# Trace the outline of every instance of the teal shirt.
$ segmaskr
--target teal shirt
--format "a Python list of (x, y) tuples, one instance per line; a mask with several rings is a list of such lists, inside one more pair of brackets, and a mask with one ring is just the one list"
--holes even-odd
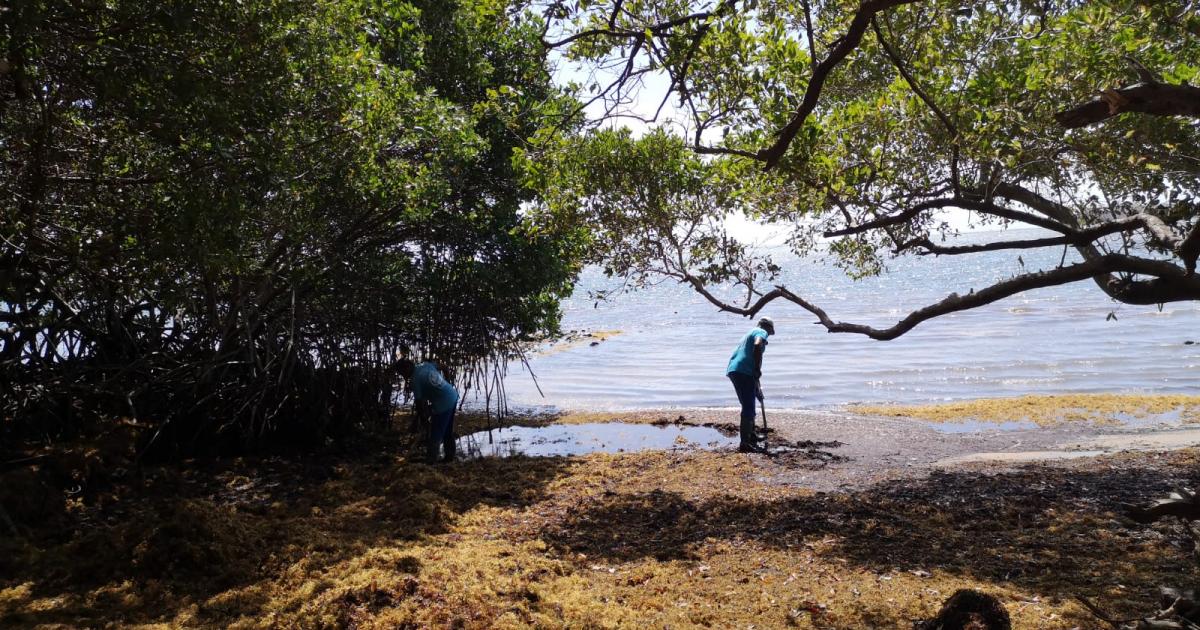
[(434, 364), (429, 362), (423, 362), (414, 367), (411, 385), (415, 401), (429, 400), (432, 405), (432, 413), (439, 414), (453, 410), (459, 399), (458, 393), (451, 384), (447, 382)]
[(726, 374), (739, 373), (745, 374), (753, 377), (756, 376), (754, 348), (755, 339), (761, 338), (765, 349), (769, 335), (764, 329), (756, 327), (744, 336), (735, 349), (728, 363)]

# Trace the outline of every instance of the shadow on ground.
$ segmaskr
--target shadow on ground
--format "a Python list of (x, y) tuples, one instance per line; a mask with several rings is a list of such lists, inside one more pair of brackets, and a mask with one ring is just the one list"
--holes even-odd
[(1132, 467), (1070, 472), (1048, 466), (1029, 466), (1016, 472), (988, 475), (973, 471), (939, 472), (923, 480), (887, 482), (862, 491), (845, 494), (821, 494), (766, 501), (717, 496), (694, 500), (675, 492), (657, 490), (634, 494), (615, 494), (576, 511), (562, 522), (549, 524), (540, 535), (559, 550), (615, 562), (694, 559), (698, 548), (722, 540), (752, 541), (767, 547), (790, 549), (821, 542), (822, 553), (875, 573), (941, 571), (1065, 599), (1077, 594), (1095, 596), (1117, 584), (1132, 591), (1151, 588), (1165, 574), (1179, 573), (1180, 583), (1192, 583), (1198, 574), (1183, 535), (1170, 524), (1142, 527), (1118, 516), (1121, 503), (1146, 501), (1180, 485), (1194, 485), (1200, 474), (1193, 466), (1182, 473)]
[[(755, 456), (705, 452), (664, 452), (590, 458), (502, 458), (431, 466), (411, 461), (409, 443), (394, 435), (343, 454), (195, 462), (112, 474), (109, 480), (54, 488), (24, 474), (29, 492), (52, 489), (61, 503), (51, 520), (16, 519), (17, 536), (0, 537), (0, 627), (136, 625), (146, 623), (219, 627), (241, 620), (253, 625), (494, 626), (507, 615), (512, 625), (590, 625), (624, 613), (627, 626), (643, 623), (661, 602), (705, 593), (706, 603), (738, 602), (743, 608), (678, 617), (719, 626), (760, 614), (752, 608), (772, 569), (758, 566), (763, 554), (774, 553), (792, 571), (819, 570), (832, 581), (869, 574), (859, 585), (902, 571), (910, 582), (932, 573), (1064, 600), (1078, 594), (1111, 604), (1113, 612), (1146, 612), (1147, 591), (1161, 582), (1188, 587), (1199, 577), (1183, 535), (1173, 524), (1135, 525), (1115, 515), (1123, 503), (1143, 501), (1200, 479), (1196, 455), (1113, 457), (1061, 466), (1035, 465), (993, 475), (970, 469), (936, 474), (926, 479), (893, 481), (845, 494), (810, 494), (761, 482)], [(887, 607), (914, 606), (882, 599), (850, 602), (857, 619), (892, 628), (901, 618)], [(800, 578), (784, 586), (785, 573), (772, 578), (781, 598), (791, 598), (775, 621), (809, 613)], [(722, 575), (707, 584), (698, 565), (723, 554)], [(5, 485), (10, 506), (21, 495)], [(1114, 604), (1116, 585), (1129, 595)], [(819, 579), (804, 584), (816, 594)]]
[[(29, 627), (47, 624), (82, 626), (170, 621), (195, 604), (301, 565), (314, 575), (376, 547), (394, 547), (446, 532), (463, 513), (480, 506), (523, 507), (544, 499), (546, 484), (567, 473), (573, 462), (565, 459), (488, 459), (433, 466), (412, 461), (410, 438), (396, 435), (353, 453), (295, 457), (237, 458), (142, 469), (80, 487), (52, 488), (25, 470), (19, 476), (35, 490), (63, 500), (52, 521), (12, 518), (16, 536), (0, 535), (0, 627)], [(415, 574), (421, 569), (418, 559), (402, 556), (391, 570)], [(252, 611), (256, 601), (238, 603), (239, 608)], [(372, 602), (349, 601), (349, 607)]]

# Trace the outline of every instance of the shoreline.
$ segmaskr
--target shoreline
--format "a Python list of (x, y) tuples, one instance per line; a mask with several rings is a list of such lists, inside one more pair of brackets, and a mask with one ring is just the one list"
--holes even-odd
[[(769, 408), (769, 415), (862, 416), (882, 418), (901, 418), (933, 424), (977, 423), (982, 427), (1022, 422), (1048, 427), (1074, 423), (1090, 423), (1117, 427), (1124, 426), (1200, 424), (1200, 395), (1157, 392), (1114, 392), (1028, 393), (1002, 397), (985, 397), (932, 401), (921, 403), (879, 402), (847, 402), (809, 407), (787, 407)], [(713, 415), (725, 413), (736, 418), (740, 407), (736, 405), (676, 405), (632, 407), (583, 406), (571, 407), (512, 405), (506, 416), (510, 419), (527, 419), (593, 417), (639, 418), (652, 415), (687, 414)], [(463, 411), (470, 415), (482, 415), (479, 409), (468, 407)]]
[[(1063, 465), (1075, 460), (1115, 455), (1125, 452), (1161, 452), (1200, 447), (1200, 426), (1181, 417), (1108, 419), (1084, 416), (1054, 422), (947, 419), (937, 421), (915, 418), (856, 413), (846, 410), (768, 411), (769, 444), (777, 453), (771, 456), (745, 455), (755, 463), (766, 481), (778, 485), (803, 487), (822, 492), (852, 491), (886, 481), (923, 478), (941, 470), (970, 468), (1006, 470), (1032, 463)], [(736, 432), (737, 408), (669, 408), (619, 411), (570, 411), (512, 418), (511, 424), (524, 426), (618, 422), (706, 426)], [(796, 445), (806, 446), (797, 453)]]

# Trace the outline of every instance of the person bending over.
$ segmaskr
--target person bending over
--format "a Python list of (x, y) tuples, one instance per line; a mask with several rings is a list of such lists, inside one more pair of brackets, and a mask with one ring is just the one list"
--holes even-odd
[(413, 393), (415, 410), (420, 414), (427, 406), (430, 415), (431, 427), (427, 449), (428, 461), (433, 462), (438, 460), (440, 446), (444, 448), (443, 461), (454, 461), (455, 455), (454, 420), (459, 394), (451, 384), (445, 379), (435, 363), (428, 361), (415, 364), (410, 360), (401, 358), (397, 362), (397, 370), (408, 382)]
[(762, 450), (758, 444), (755, 429), (755, 400), (763, 400), (760, 380), (762, 372), (762, 359), (770, 335), (774, 334), (774, 321), (767, 317), (762, 317), (756, 327), (745, 335), (734, 350), (727, 367), (727, 374), (733, 385), (741, 406), (739, 452), (758, 452)]

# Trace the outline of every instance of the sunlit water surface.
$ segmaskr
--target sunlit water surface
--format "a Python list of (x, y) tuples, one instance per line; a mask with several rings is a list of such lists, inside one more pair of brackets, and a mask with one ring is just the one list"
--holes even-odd
[(649, 450), (688, 449), (700, 448), (711, 449), (736, 446), (737, 438), (723, 435), (714, 428), (682, 425), (657, 426), (653, 425), (615, 422), (555, 425), (540, 427), (510, 427), (499, 430), (478, 432), (457, 439), (457, 451), (467, 457), (494, 456), (504, 457), (516, 455), (537, 456), (569, 456), (600, 452), (615, 453)]
[[(1200, 393), (1200, 345), (1185, 343), (1200, 339), (1200, 306), (1190, 302), (1138, 307), (1114, 303), (1091, 282), (1030, 291), (987, 306), (927, 321), (897, 340), (881, 342), (854, 334), (829, 334), (806, 312), (779, 300), (763, 311), (775, 319), (777, 331), (765, 355), (763, 385), (769, 408), (815, 409), (855, 402), (913, 403), (1040, 393), (1095, 392)], [(513, 407), (610, 410), (685, 407), (732, 407), (737, 402), (723, 370), (735, 344), (753, 322), (719, 311), (686, 286), (668, 283), (596, 303), (588, 292), (620, 286), (593, 269), (584, 272), (574, 296), (564, 303), (563, 330), (621, 331), (596, 345), (585, 343), (536, 354), (529, 361), (543, 397), (523, 364), (511, 365), (506, 390)], [(833, 319), (887, 327), (916, 308), (932, 303), (953, 292), (966, 293), (1024, 271), (1054, 267), (1062, 260), (1059, 252), (1023, 252), (1023, 267), (1012, 252), (994, 252), (972, 256), (909, 258), (892, 261), (884, 275), (855, 282), (830, 265), (774, 253), (786, 271), (780, 282), (824, 308)], [(1012, 231), (1005, 238), (1029, 238), (1030, 231)]]

